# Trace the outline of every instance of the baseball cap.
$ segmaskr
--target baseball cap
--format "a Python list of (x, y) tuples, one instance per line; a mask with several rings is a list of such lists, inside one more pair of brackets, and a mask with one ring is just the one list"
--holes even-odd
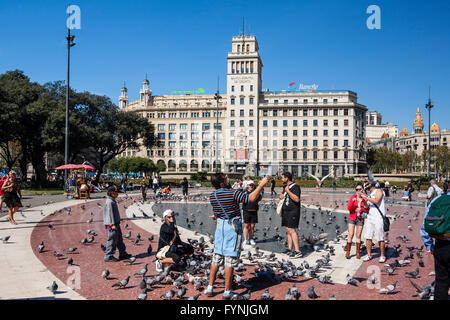
[(174, 212), (170, 209), (166, 209), (168, 210), (164, 211), (163, 215), (163, 219), (165, 219), (166, 216), (173, 213)]

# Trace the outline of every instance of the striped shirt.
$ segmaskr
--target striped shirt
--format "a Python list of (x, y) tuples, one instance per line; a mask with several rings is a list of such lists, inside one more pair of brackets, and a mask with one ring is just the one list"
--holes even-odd
[(234, 190), (232, 189), (220, 188), (210, 195), (210, 202), (213, 208), (213, 212), (217, 218), (227, 219), (227, 216), (223, 212), (221, 208), (216, 199), (217, 198), (225, 211), (229, 216), (231, 218), (241, 215), (239, 203), (243, 203), (245, 204), (249, 202), (249, 195), (239, 190)]

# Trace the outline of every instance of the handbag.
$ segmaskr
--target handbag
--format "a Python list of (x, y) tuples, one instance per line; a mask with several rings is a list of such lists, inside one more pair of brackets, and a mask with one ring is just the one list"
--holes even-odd
[[(281, 200), (280, 200), (277, 206), (277, 210), (276, 208), (277, 213), (281, 218), (283, 211), (284, 210), (282, 210), (284, 202), (285, 202), (286, 198), (285, 198)], [(289, 188), (290, 189), (296, 184), (292, 183)], [(284, 193), (285, 197), (287, 193), (285, 191)]]
[(165, 246), (158, 251), (156, 255), (156, 258), (160, 260), (165, 258), (166, 255), (169, 251), (171, 247), (171, 245), (167, 245)]
[(222, 211), (227, 217), (228, 221), (232, 224), (232, 228), (234, 229), (237, 234), (240, 234), (242, 230), (242, 223), (240, 217), (236, 217), (232, 219), (231, 220), (228, 214), (223, 208), (221, 204), (217, 198), (216, 193), (218, 191), (214, 192), (214, 196)]
[(378, 206), (374, 203), (373, 203), (374, 205), (378, 210), (383, 219), (383, 226), (384, 232), (385, 232), (389, 231), (390, 227), (390, 221), (388, 217), (382, 214), (382, 213)]

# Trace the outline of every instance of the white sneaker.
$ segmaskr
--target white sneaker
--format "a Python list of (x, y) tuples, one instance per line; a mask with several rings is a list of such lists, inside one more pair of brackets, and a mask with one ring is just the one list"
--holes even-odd
[(163, 272), (163, 267), (161, 262), (159, 261), (161, 260), (157, 260), (156, 263), (156, 271), (160, 273), (161, 272)]
[(243, 250), (249, 250), (253, 247), (251, 247), (249, 242), (248, 240), (244, 240), (242, 246), (243, 246)]
[(250, 239), (250, 244), (251, 246), (255, 246), (256, 244), (254, 240), (252, 239)]
[(367, 255), (363, 258), (363, 262), (364, 260), (366, 262), (371, 260), (373, 258)]
[(385, 256), (381, 256), (379, 260), (380, 263), (384, 263), (386, 261), (386, 257)]

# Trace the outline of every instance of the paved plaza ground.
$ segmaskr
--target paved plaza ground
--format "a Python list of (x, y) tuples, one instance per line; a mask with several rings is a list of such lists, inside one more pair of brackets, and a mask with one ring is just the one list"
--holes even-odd
[[(125, 240), (128, 252), (137, 258), (135, 264), (129, 265), (123, 262), (105, 263), (100, 245), (106, 243), (107, 235), (103, 226), (102, 215), (105, 199), (104, 194), (93, 194), (91, 200), (68, 200), (61, 196), (29, 196), (23, 199), (24, 209), (15, 216), (18, 225), (11, 225), (4, 217), (0, 219), (0, 237), (11, 236), (7, 243), (0, 243), (0, 299), (80, 299), (99, 300), (136, 299), (142, 291), (139, 287), (142, 278), (134, 275), (148, 263), (148, 277), (156, 275), (155, 258), (161, 221), (162, 207), (194, 205), (189, 203), (169, 201), (155, 204), (152, 200), (142, 203), (140, 193), (131, 193), (126, 196), (120, 195), (119, 209), (123, 219), (122, 228), (124, 234), (131, 230), (131, 237)], [(335, 248), (335, 254), (331, 256), (330, 266), (321, 268), (318, 275), (330, 275), (333, 284), (323, 284), (307, 275), (285, 279), (277, 282), (261, 279), (255, 280), (256, 263), (245, 258), (245, 250), (241, 255), (246, 270), (238, 273), (245, 279), (243, 283), (252, 284), (252, 299), (258, 299), (267, 288), (274, 299), (284, 299), (288, 288), (295, 284), (301, 294), (300, 300), (309, 300), (305, 291), (314, 284), (319, 299), (327, 300), (333, 295), (339, 300), (417, 300), (416, 291), (405, 273), (419, 268), (419, 276), (412, 280), (422, 287), (434, 279), (433, 256), (423, 250), (422, 255), (424, 266), (420, 268), (417, 255), (410, 259), (410, 265), (399, 268), (391, 275), (386, 275), (384, 263), (378, 263), (378, 247), (374, 247), (374, 259), (368, 263), (355, 258), (355, 249), (353, 245), (351, 259), (345, 259), (344, 247), (346, 240), (345, 231), (338, 241), (334, 241), (335, 235), (330, 235), (328, 245)], [(391, 218), (391, 229), (388, 235), (387, 264), (402, 259), (409, 253), (407, 247), (417, 247), (423, 245), (419, 232), (425, 210), (422, 197), (417, 197), (417, 192), (412, 203), (402, 201), (399, 194), (393, 196), (387, 205), (388, 214)], [(303, 189), (302, 194), (302, 203), (307, 209), (301, 213), (307, 215), (306, 220), (310, 220), (311, 211), (318, 209), (332, 211), (336, 215), (347, 215), (347, 201), (353, 190), (338, 189), (335, 193), (330, 189)], [(181, 240), (206, 238), (208, 246), (207, 251), (213, 247), (203, 229), (198, 229), (194, 226), (184, 227), (180, 224)], [(224, 286), (223, 279), (217, 279), (214, 297), (208, 298), (187, 282), (186, 298), (201, 293), (199, 300), (221, 299)], [(172, 286), (163, 282), (155, 286), (147, 293), (148, 299), (159, 300)], [(328, 251), (323, 248), (319, 252), (310, 251), (304, 258), (292, 260), (296, 267), (305, 261), (312, 265)], [(97, 234), (93, 243), (82, 245), (79, 241), (86, 237), (88, 228)], [(391, 294), (381, 294), (377, 291), (398, 280), (396, 288)], [(123, 279), (131, 275), (128, 285), (123, 289), (112, 288), (112, 284)], [(272, 228), (279, 227), (281, 237), (285, 237), (285, 233), (280, 226), (280, 217), (275, 217), (269, 222)], [(375, 273), (380, 282), (370, 288), (366, 278)], [(45, 288), (55, 280), (59, 290), (54, 294)], [(346, 284), (346, 274), (352, 275), (357, 281), (357, 286)], [(398, 257), (392, 256), (395, 244), (401, 244), (402, 251)], [(275, 252), (278, 261), (290, 260), (285, 254)], [(112, 275), (106, 280), (100, 276), (107, 267)], [(237, 285), (234, 291), (241, 293), (246, 291), (245, 285)], [(211, 190), (202, 188), (192, 192), (206, 194)], [(37, 249), (42, 240), (46, 246), (40, 254)], [(135, 245), (133, 241), (139, 232), (142, 241)], [(267, 191), (262, 204), (272, 201)], [(78, 247), (74, 253), (68, 253), (63, 250), (72, 247)], [(54, 251), (65, 254), (61, 259), (54, 257)], [(399, 235), (405, 235), (409, 241), (400, 240)], [(68, 265), (68, 258), (73, 258), (73, 266)], [(148, 254), (147, 249), (150, 244), (153, 252)], [(258, 241), (265, 240), (260, 236)], [(143, 212), (150, 217), (145, 218)]]

